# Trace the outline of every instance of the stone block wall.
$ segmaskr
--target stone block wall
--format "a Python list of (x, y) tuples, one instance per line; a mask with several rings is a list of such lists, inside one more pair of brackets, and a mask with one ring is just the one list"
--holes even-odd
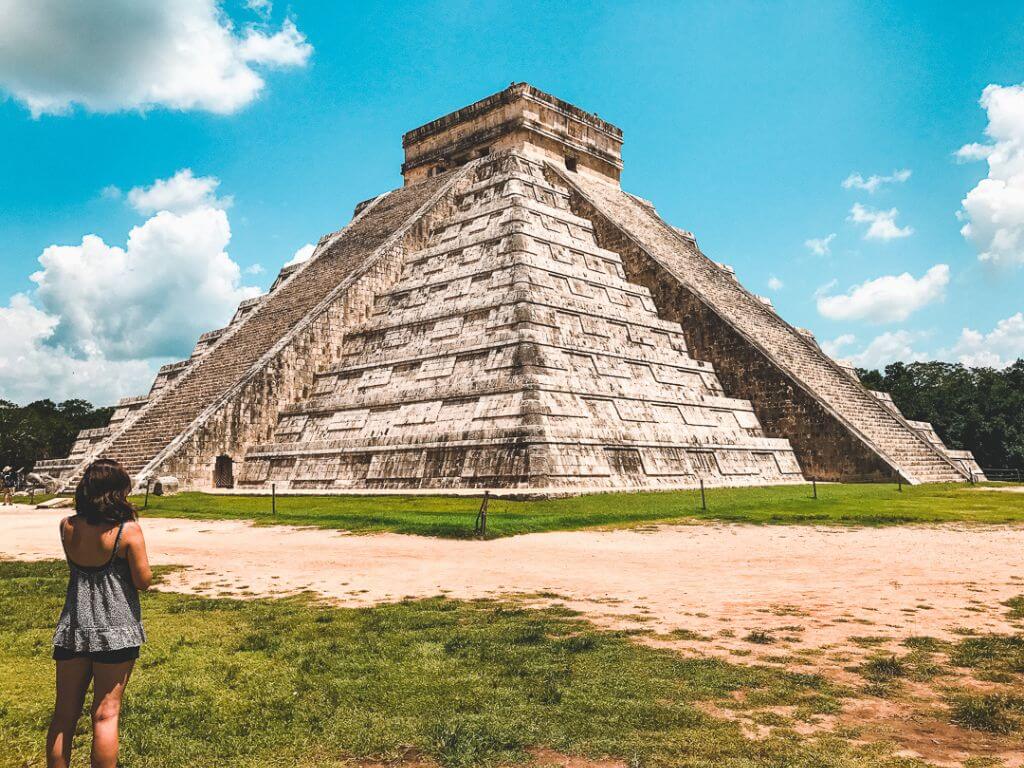
[(451, 214), (453, 192), (448, 192), (423, 219), (415, 222), (399, 241), (375, 255), (364, 270), (328, 305), (302, 326), (254, 372), (231, 390), (230, 396), (219, 403), (213, 411), (202, 415), (199, 423), (171, 445), (159, 462), (150, 468), (150, 474), (177, 476), (183, 487), (201, 489), (214, 487), (214, 468), (218, 456), (228, 456), (239, 473), (247, 448), (272, 439), (280, 411), (290, 404), (302, 401), (312, 395), (315, 376), (318, 372), (337, 364), (341, 357), (346, 330), (367, 318), (371, 313), (375, 296), (387, 290), (400, 276), (407, 253), (419, 249), (436, 218)]

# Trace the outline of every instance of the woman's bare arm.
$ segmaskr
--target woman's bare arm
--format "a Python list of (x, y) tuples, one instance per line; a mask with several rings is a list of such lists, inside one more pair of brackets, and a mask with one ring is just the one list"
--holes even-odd
[(127, 545), (126, 557), (128, 561), (133, 583), (138, 590), (147, 590), (152, 582), (152, 571), (149, 564), (146, 546), (141, 527), (137, 522), (126, 524), (123, 535)]

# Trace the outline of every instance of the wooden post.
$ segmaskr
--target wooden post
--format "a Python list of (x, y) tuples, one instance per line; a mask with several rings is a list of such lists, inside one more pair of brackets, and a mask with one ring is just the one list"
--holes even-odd
[(148, 509), (148, 495), (149, 497), (151, 479), (147, 476), (145, 490), (144, 504), (143, 509)]
[(276, 517), (276, 483), (272, 483), (272, 515)]
[(700, 488), (701, 494), (702, 510), (705, 511), (707, 510), (704, 481), (703, 478), (700, 478)]
[(818, 498), (817, 494), (816, 485), (816, 479), (812, 478), (812, 486), (813, 498), (816, 499)]
[(475, 527), (475, 532), (482, 538), (486, 538), (487, 514), (489, 502), (489, 490), (485, 490), (483, 498), (477, 517)]

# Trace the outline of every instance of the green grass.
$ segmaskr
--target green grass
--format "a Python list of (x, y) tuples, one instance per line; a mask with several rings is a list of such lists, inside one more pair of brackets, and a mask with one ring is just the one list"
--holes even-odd
[(894, 656), (877, 656), (870, 659), (861, 666), (860, 673), (866, 678), (874, 682), (886, 682), (896, 678), (903, 678), (909, 673), (905, 664), (901, 659)]
[[(800, 720), (838, 711), (843, 692), (817, 676), (681, 656), (639, 645), (622, 634), (598, 630), (563, 609), (534, 611), (492, 601), (418, 600), (365, 609), (324, 608), (307, 599), (231, 601), (152, 592), (142, 598), (149, 639), (127, 693), (123, 719), (122, 764), (126, 768), (341, 766), (350, 758), (394, 759), (410, 756), (454, 768), (528, 762), (531, 748), (544, 747), (571, 754), (618, 757), (631, 766), (875, 768), (920, 765), (891, 755), (892, 745), (857, 746), (836, 735), (800, 736), (780, 722), (766, 739), (748, 740), (737, 723), (702, 712), (702, 701), (764, 720), (771, 709), (788, 705)], [(42, 741), (51, 706), (53, 668), (48, 642), (63, 596), (66, 572), (62, 562), (0, 564), (0, 767), (40, 767)], [(88, 749), (86, 720), (77, 749)]]
[(14, 495), (12, 501), (17, 504), (39, 504), (54, 498), (54, 494), (49, 494), (38, 492), (31, 497), (26, 493), (19, 493)]
[[(904, 487), (900, 493), (894, 485), (860, 484), (852, 485), (819, 485), (817, 501), (807, 486), (785, 486), (708, 490), (706, 512), (701, 509), (699, 491), (601, 494), (529, 501), (490, 500), (487, 536), (494, 537), (558, 530), (572, 530), (600, 526), (625, 526), (691, 520), (709, 520), (766, 524), (878, 525), (951, 522), (994, 523), (1024, 522), (1024, 495), (978, 491), (957, 483)], [(150, 496), (146, 515), (209, 519), (252, 519), (258, 524), (295, 524), (362, 532), (386, 531), (454, 538), (471, 538), (480, 498), (445, 496), (279, 496), (276, 515), (271, 514), (271, 497), (184, 493), (169, 497)]]
[(965, 693), (954, 696), (950, 701), (951, 719), (953, 723), (972, 730), (980, 730), (1000, 734), (1009, 734), (1022, 731), (1024, 721), (1024, 696), (1001, 693)]
[(1013, 597), (1002, 604), (1010, 609), (1007, 615), (1008, 620), (1012, 622), (1022, 620), (1024, 620), (1024, 594)]
[(981, 673), (988, 679), (999, 679), (1008, 676), (1024, 674), (1024, 634), (1011, 635), (987, 634), (961, 640), (956, 643), (950, 653), (950, 664), (959, 667), (969, 667)]

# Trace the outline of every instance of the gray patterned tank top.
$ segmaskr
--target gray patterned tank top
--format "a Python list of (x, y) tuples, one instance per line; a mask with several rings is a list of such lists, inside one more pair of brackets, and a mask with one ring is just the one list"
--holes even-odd
[(105, 565), (93, 567), (82, 566), (73, 562), (67, 552), (65, 540), (65, 521), (60, 522), (61, 539), (70, 572), (65, 602), (53, 639), (54, 646), (77, 652), (113, 651), (141, 645), (146, 639), (141, 620), (141, 609), (137, 590), (132, 580), (127, 559), (118, 556), (124, 522), (119, 527), (112, 555)]

